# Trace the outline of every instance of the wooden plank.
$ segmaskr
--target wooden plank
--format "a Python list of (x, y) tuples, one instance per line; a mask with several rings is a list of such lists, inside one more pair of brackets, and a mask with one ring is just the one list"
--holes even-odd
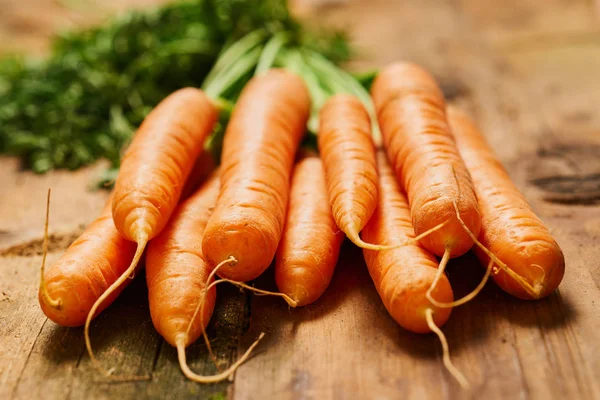
[(587, 43), (594, 40), (593, 36), (600, 34), (600, 11), (599, 4), (589, 0), (509, 0), (499, 3), (492, 0), (458, 0), (458, 4), (461, 10), (470, 17), (470, 21), (491, 44), (514, 50), (525, 50), (537, 47), (549, 48), (568, 43)]
[[(92, 366), (85, 350), (82, 328), (64, 328), (56, 325), (43, 316), (37, 303), (37, 269), (41, 256), (31, 257), (6, 257), (0, 259), (5, 268), (0, 269), (0, 282), (8, 282), (9, 274), (11, 285), (2, 285), (3, 298), (0, 302), (0, 313), (2, 320), (0, 327), (0, 398), (26, 399), (31, 398), (61, 399), (66, 398), (111, 398), (118, 395), (123, 398), (134, 398), (142, 393), (148, 398), (201, 398), (226, 395), (230, 382), (213, 385), (199, 385), (184, 378), (179, 370), (175, 350), (159, 338), (150, 321), (144, 275), (139, 276), (117, 301), (94, 322), (91, 332), (96, 355), (107, 369), (115, 365), (117, 375), (152, 375), (152, 381), (118, 383), (110, 382), (101, 376)], [(214, 318), (209, 326), (208, 332), (221, 367), (228, 365), (236, 357), (239, 338), (248, 326), (246, 296), (234, 287), (220, 287)], [(211, 374), (216, 372), (203, 343), (197, 342), (188, 351), (189, 362), (193, 370), (203, 374)], [(53, 262), (59, 254), (51, 254), (48, 261)], [(21, 276), (24, 265), (28, 265), (26, 276)]]
[[(554, 131), (537, 106), (545, 101), (526, 87), (526, 83), (506, 58), (494, 53), (481, 33), (470, 24), (463, 10), (438, 2), (408, 1), (401, 2), (363, 1), (321, 16), (343, 26), (351, 24), (357, 43), (367, 50), (372, 60), (354, 64), (361, 67), (379, 66), (396, 59), (408, 59), (423, 64), (451, 86), (462, 87), (454, 101), (475, 114), (491, 143), (507, 166), (513, 178), (551, 228), (566, 253), (567, 275), (559, 292), (539, 302), (525, 302), (510, 298), (491, 285), (473, 302), (454, 311), (451, 320), (444, 328), (451, 344), (454, 361), (470, 378), (473, 390), (464, 393), (441, 368), (439, 358), (431, 358), (439, 348), (435, 338), (410, 335), (395, 328), (372, 289), (362, 266), (355, 265), (351, 271), (346, 264), (360, 258), (359, 253), (344, 257), (331, 289), (315, 307), (314, 317), (307, 319), (308, 310), (297, 310), (287, 316), (282, 305), (274, 315), (272, 301), (256, 298), (252, 306), (252, 335), (261, 330), (269, 331), (272, 338), (263, 345), (266, 349), (241, 368), (236, 377), (233, 398), (256, 399), (265, 397), (292, 398), (440, 398), (484, 397), (489, 398), (598, 398), (600, 390), (594, 375), (600, 361), (598, 349), (600, 315), (592, 303), (600, 297), (597, 269), (591, 259), (599, 248), (591, 231), (582, 229), (583, 221), (600, 217), (600, 210), (545, 202), (531, 183), (532, 171), (543, 172), (543, 166), (535, 168), (550, 142), (554, 149), (570, 142)], [(467, 259), (458, 259), (449, 274), (455, 288), (466, 280), (472, 289), (477, 274)], [(588, 145), (595, 139), (582, 133), (581, 140)]]
[(66, 248), (69, 244), (95, 216), (105, 203), (108, 193), (104, 191), (92, 191), (93, 183), (106, 166), (102, 163), (73, 172), (67, 171), (55, 171), (50, 174), (37, 175), (29, 171), (20, 173), (18, 160), (0, 156), (0, 186), (8, 195), (0, 196), (0, 255), (14, 255), (41, 254), (45, 211), (45, 205), (48, 188), (52, 189), (52, 196), (50, 218), (50, 233), (54, 236), (53, 244), (57, 250)]
[[(20, 258), (0, 258), (0, 292), (2, 296), (0, 300), (0, 361), (0, 398), (9, 398), (14, 388), (17, 384), (36, 340), (45, 323), (45, 318), (41, 315), (33, 287), (37, 277), (36, 266), (41, 258)], [(50, 261), (56, 257), (49, 257)]]
[[(480, 398), (599, 398), (600, 390), (594, 373), (600, 369), (600, 308), (600, 266), (597, 262), (600, 210), (583, 202), (572, 178), (595, 174), (598, 163), (595, 150), (600, 126), (594, 107), (598, 100), (596, 39), (574, 40), (553, 49), (535, 44), (536, 40), (567, 32), (567, 37), (590, 37), (596, 25), (585, 24), (589, 2), (571, 2), (530, 0), (499, 9), (497, 4), (483, 9), (480, 2), (355, 0), (338, 9), (333, 4), (319, 11), (320, 17), (350, 28), (357, 43), (365, 49), (357, 68), (376, 66), (401, 58), (417, 61), (435, 73), (454, 102), (473, 112), (517, 183), (557, 237), (567, 256), (567, 274), (559, 292), (544, 300), (530, 303), (510, 298), (490, 284), (474, 302), (455, 310), (445, 329), (455, 362), (469, 377), (474, 389), (462, 392), (441, 365), (439, 345), (435, 337), (412, 335), (400, 329), (385, 311), (371, 283), (358, 250), (346, 244), (332, 286), (314, 306), (291, 311), (279, 299), (253, 298), (251, 309), (246, 308), (245, 297), (232, 288), (220, 290), (217, 317), (210, 329), (211, 336), (226, 337), (214, 345), (224, 363), (238, 356), (232, 347), (246, 328), (251, 311), (251, 327), (238, 348), (243, 352), (260, 331), (268, 333), (254, 356), (236, 375), (234, 385), (200, 386), (185, 380), (178, 370), (174, 350), (157, 338), (149, 320), (143, 282), (139, 280), (103, 315), (92, 334), (103, 363), (119, 365), (118, 372), (152, 373), (152, 382), (109, 384), (98, 381), (83, 350), (81, 330), (58, 328), (41, 315), (36, 298), (44, 198), (48, 186), (55, 188), (51, 227), (56, 236), (51, 262), (104, 202), (105, 194), (84, 192), (92, 172), (56, 172), (42, 177), (17, 172), (15, 160), (0, 159), (0, 184), (11, 196), (0, 196), (0, 398), (122, 397), (201, 398), (228, 392), (232, 398)], [(448, 274), (458, 297), (473, 288), (483, 273), (471, 255), (452, 262)], [(200, 343), (188, 351), (193, 369), (204, 374), (214, 371)], [(272, 276), (266, 275), (256, 285), (273, 288)], [(514, 17), (522, 12), (526, 14), (515, 28)]]
[[(240, 292), (236, 287), (221, 285), (217, 288), (218, 296), (213, 319), (207, 331), (211, 340), (211, 345), (220, 362), (219, 366), (222, 370), (238, 358), (238, 344), (240, 338), (248, 328), (249, 322), (249, 303), (247, 294)], [(152, 373), (153, 379), (146, 387), (145, 392), (149, 398), (183, 399), (188, 398), (211, 398), (215, 399), (226, 398), (231, 382), (225, 381), (217, 384), (203, 385), (190, 381), (179, 372), (176, 350), (169, 345), (163, 342)], [(217, 373), (202, 339), (200, 339), (188, 349), (187, 354), (189, 365), (196, 373), (206, 375)]]
[[(76, 172), (54, 171), (42, 176), (16, 170), (16, 160), (0, 159), (1, 167), (6, 173), (0, 177), (1, 186), (12, 195), (0, 197), (0, 213), (4, 235), (0, 239), (0, 373), (0, 398), (26, 399), (31, 398), (59, 399), (68, 398), (106, 398), (113, 397), (134, 398), (142, 394), (149, 398), (179, 398), (221, 396), (228, 391), (229, 382), (208, 386), (198, 385), (184, 378), (179, 369), (175, 351), (158, 336), (150, 321), (144, 273), (140, 274), (117, 301), (97, 318), (91, 329), (92, 340), (97, 356), (106, 368), (116, 367), (116, 375), (152, 375), (151, 382), (112, 383), (100, 376), (92, 366), (84, 346), (82, 328), (63, 328), (46, 319), (38, 306), (37, 293), (41, 256), (45, 197), (48, 186), (53, 188), (50, 224), (51, 239), (48, 263), (55, 262), (86, 223), (93, 219), (105, 202), (107, 192), (88, 190), (88, 184), (104, 166), (99, 165)], [(212, 345), (222, 368), (236, 357), (239, 338), (248, 325), (248, 314), (246, 296), (233, 287), (221, 286), (213, 319), (209, 327), (210, 338), (219, 337)], [(216, 371), (203, 344), (199, 342), (189, 349), (189, 361), (192, 368), (200, 373), (212, 373)]]
[(48, 52), (51, 37), (57, 32), (99, 23), (114, 14), (133, 8), (138, 8), (163, 3), (168, 0), (107, 0), (100, 2), (95, 1), (75, 0), (60, 1), (52, 0), (30, 0), (26, 2), (21, 2), (10, 0), (0, 0), (0, 41), (0, 53), (21, 53), (25, 50), (30, 54), (43, 54)]

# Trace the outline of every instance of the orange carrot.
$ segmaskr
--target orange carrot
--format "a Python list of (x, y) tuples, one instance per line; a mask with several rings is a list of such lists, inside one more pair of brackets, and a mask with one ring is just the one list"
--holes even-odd
[[(464, 377), (450, 361), (448, 347), (445, 337), (439, 328), (449, 319), (451, 308), (439, 308), (429, 301), (427, 294), (436, 277), (437, 262), (434, 256), (414, 243), (403, 246), (381, 251), (363, 249), (363, 254), (370, 274), (384, 305), (393, 318), (404, 328), (412, 332), (419, 333), (434, 332), (440, 337), (444, 352), (444, 365), (463, 386), (469, 385)], [(366, 241), (392, 245), (415, 237), (407, 199), (398, 186), (395, 176), (383, 152), (377, 152), (379, 175), (379, 196), (378, 205), (372, 217), (363, 230), (363, 236)], [(443, 274), (433, 290), (433, 296), (440, 301), (448, 303), (453, 301), (453, 293), (447, 277)]]
[(335, 224), (328, 201), (322, 161), (317, 156), (307, 156), (298, 161), (293, 172), (288, 208), (284, 231), (276, 256), (275, 277), (278, 288), (297, 302), (298, 307), (315, 302), (323, 294), (330, 282), (337, 262), (344, 235)]
[[(197, 339), (210, 320), (214, 308), (216, 293), (215, 289), (208, 291), (203, 308), (195, 320), (192, 319), (196, 305), (201, 296), (211, 269), (205, 261), (201, 251), (201, 239), (207, 222), (219, 194), (219, 179), (214, 173), (197, 191), (177, 208), (163, 232), (149, 243), (146, 258), (146, 277), (151, 318), (156, 329), (167, 342), (175, 347), (182, 345), (186, 347)], [(191, 329), (186, 331), (191, 322)]]
[[(479, 234), (481, 227), (481, 219), (471, 178), (460, 156), (446, 118), (444, 97), (434, 78), (418, 66), (408, 63), (395, 63), (382, 70), (373, 83), (372, 94), (387, 154), (408, 197), (414, 229), (419, 236), (421, 245), (431, 252), (442, 257), (437, 275), (427, 293), (427, 298), (438, 307), (451, 307), (464, 303), (464, 298), (458, 303), (441, 303), (433, 297), (432, 292), (441, 277), (450, 258), (462, 255), (474, 245), (473, 237)], [(423, 233), (442, 223), (442, 228), (422, 238)], [(480, 290), (481, 286), (467, 297), (472, 298)]]
[(359, 247), (375, 249), (381, 249), (381, 246), (366, 243), (359, 237), (359, 233), (371, 217), (377, 204), (377, 190), (378, 178), (374, 145), (371, 136), (371, 125), (369, 114), (357, 97), (341, 94), (330, 98), (323, 107), (320, 113), (320, 126), (317, 138), (319, 150), (322, 158), (327, 182), (329, 201), (336, 224), (347, 235), (349, 239)]
[(217, 275), (238, 281), (246, 281), (256, 278), (267, 268), (273, 259), (282, 234), (288, 198), (289, 182), (295, 153), (304, 134), (310, 107), (310, 99), (306, 86), (300, 77), (283, 70), (273, 69), (252, 79), (243, 90), (233, 112), (224, 138), (221, 169), (221, 189), (216, 208), (207, 225), (202, 245), (203, 253), (210, 265), (214, 266), (232, 256), (234, 260), (220, 269)]
[(113, 203), (113, 216), (116, 226), (125, 237), (139, 244), (148, 241), (157, 235), (166, 224), (178, 201), (185, 182), (198, 156), (202, 150), (203, 143), (212, 130), (217, 117), (217, 111), (211, 100), (198, 89), (186, 88), (173, 93), (164, 100), (150, 113), (137, 132), (122, 161), (120, 172), (116, 181)]
[[(212, 359), (217, 363), (205, 330), (214, 309), (216, 292), (214, 288), (218, 283), (229, 282), (244, 288), (264, 294), (275, 294), (296, 305), (292, 300), (281, 294), (268, 292), (225, 279), (215, 281), (214, 276), (219, 266), (213, 269), (207, 264), (201, 250), (201, 239), (219, 193), (219, 182), (218, 175), (215, 171), (200, 189), (178, 207), (163, 232), (149, 243), (146, 261), (146, 273), (151, 317), (158, 332), (172, 345), (177, 348), (179, 363), (184, 375), (195, 382), (204, 383), (218, 382), (227, 379), (247, 358), (264, 335), (263, 333), (237, 361), (226, 370), (215, 375), (199, 375), (190, 370), (186, 360), (185, 349), (202, 334)], [(221, 266), (230, 261), (225, 259)]]
[(477, 248), (475, 252), (482, 264), (488, 264), (491, 254), (496, 256), (491, 258), (501, 267), (493, 279), (505, 291), (521, 299), (536, 299), (549, 295), (558, 287), (564, 275), (565, 263), (562, 251), (545, 226), (535, 214), (523, 196), (516, 187), (471, 119), (462, 112), (451, 108), (448, 112), (449, 119), (459, 150), (472, 177), (478, 199), (482, 217), (482, 229), (478, 239), (488, 251)]
[[(48, 195), (44, 242), (44, 250), (42, 264), (42, 276), (39, 291), (39, 301), (44, 314), (54, 322), (63, 326), (73, 327), (83, 325), (93, 305), (109, 286), (115, 282), (127, 268), (132, 260), (135, 252), (135, 244), (124, 238), (117, 230), (112, 219), (111, 207), (112, 195), (109, 199), (100, 216), (88, 226), (81, 236), (73, 242), (59, 260), (45, 271), (45, 265), (48, 241), (48, 219), (50, 195), (50, 190)], [(125, 285), (123, 285), (106, 298), (97, 311), (94, 316), (110, 305), (117, 297)]]
[[(448, 320), (451, 310), (446, 308), (437, 308), (424, 296), (433, 281), (438, 266), (435, 257), (414, 243), (402, 247), (381, 251), (364, 249), (363, 253), (371, 276), (386, 308), (398, 323), (406, 329), (418, 333), (431, 332), (425, 317), (425, 309), (434, 310), (434, 321), (437, 326), (441, 326)], [(391, 244), (416, 237), (411, 223), (410, 212), (406, 198), (399, 188), (395, 177), (383, 152), (378, 152), (379, 184), (379, 199), (376, 211), (363, 230), (363, 237), (370, 242)], [(447, 278), (443, 275), (433, 293), (436, 299), (446, 302), (453, 301), (453, 293)]]
[(94, 365), (106, 375), (111, 375), (102, 368), (93, 353), (89, 336), (89, 325), (93, 315), (107, 297), (132, 275), (142, 255), (148, 241), (160, 233), (168, 221), (179, 200), (183, 187), (206, 138), (212, 130), (217, 118), (217, 110), (210, 100), (202, 91), (192, 88), (185, 88), (175, 92), (162, 101), (147, 117), (140, 127), (125, 155), (116, 182), (112, 206), (113, 219), (118, 230), (128, 239), (137, 243), (136, 253), (129, 267), (98, 299), (91, 309), (85, 324), (84, 335), (87, 349)]
[(471, 232), (475, 235), (480, 233), (481, 221), (477, 201), (470, 176), (459, 154), (446, 119), (444, 97), (436, 82), (426, 71), (415, 65), (407, 63), (395, 63), (380, 72), (372, 86), (372, 94), (389, 159), (408, 196), (414, 229), (417, 235), (443, 222), (445, 226), (420, 241), (427, 250), (445, 259), (462, 255), (472, 247), (473, 241), (456, 217), (455, 206)]

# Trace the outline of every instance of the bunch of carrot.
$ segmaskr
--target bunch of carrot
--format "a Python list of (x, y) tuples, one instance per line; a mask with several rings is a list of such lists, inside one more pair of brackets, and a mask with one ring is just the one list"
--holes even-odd
[[(403, 328), (416, 333), (436, 332), (442, 342), (445, 366), (465, 386), (467, 381), (450, 362), (447, 342), (440, 328), (448, 319), (452, 308), (473, 299), (490, 275), (502, 289), (521, 299), (538, 299), (551, 293), (561, 281), (564, 271), (563, 253), (512, 182), (471, 120), (460, 111), (447, 107), (441, 89), (429, 73), (414, 64), (393, 63), (378, 74), (369, 93), (349, 75), (314, 54), (288, 54), (278, 62), (286, 69), (270, 68), (274, 60), (258, 62), (265, 66), (245, 85), (234, 107), (224, 136), (221, 163), (189, 198), (181, 200), (186, 182), (208, 174), (204, 167), (192, 173), (195, 164), (206, 165), (202, 148), (214, 127), (219, 113), (218, 90), (181, 89), (168, 97), (144, 120), (125, 155), (115, 188), (103, 213), (53, 266), (43, 271), (38, 299), (46, 316), (64, 326), (85, 325), (86, 344), (93, 362), (104, 371), (92, 352), (89, 336), (90, 321), (113, 301), (139, 268), (139, 261), (147, 247), (145, 266), (151, 316), (157, 331), (177, 350), (183, 374), (197, 382), (213, 382), (227, 378), (248, 356), (257, 342), (228, 370), (209, 377), (196, 375), (186, 364), (185, 348), (203, 335), (210, 350), (205, 331), (215, 305), (215, 286), (222, 281), (283, 298), (292, 308), (313, 303), (324, 293), (332, 277), (344, 235), (363, 250), (367, 267), (386, 309)], [(474, 245), (481, 264), (487, 267), (485, 278), (473, 293), (456, 301), (444, 270), (449, 259), (467, 253)], [(244, 284), (262, 274), (273, 263), (279, 293), (266, 292)], [(300, 147), (308, 126), (317, 133), (318, 155)]]

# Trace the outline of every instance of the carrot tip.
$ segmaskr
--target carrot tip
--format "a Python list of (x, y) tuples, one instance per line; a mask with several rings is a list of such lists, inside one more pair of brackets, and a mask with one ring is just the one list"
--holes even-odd
[(445, 226), (449, 221), (445, 221), (413, 238), (405, 240), (402, 243), (393, 245), (379, 245), (368, 243), (363, 241), (358, 234), (353, 233), (347, 236), (356, 246), (364, 249), (371, 250), (379, 251), (390, 250), (402, 247), (413, 244), (416, 245), (419, 241)]
[(246, 289), (252, 291), (255, 295), (260, 296), (273, 296), (282, 297), (290, 307), (296, 307), (299, 302), (293, 299), (289, 296), (283, 293), (275, 292), (268, 291), (250, 286), (245, 283), (231, 280), (226, 278), (222, 278), (219, 280), (214, 282), (208, 287), (209, 289), (214, 286), (222, 282), (227, 282), (233, 285), (237, 286), (241, 289)]
[(540, 297), (543, 287), (544, 275), (533, 285), (527, 281), (524, 277), (520, 275), (511, 269), (486, 247), (482, 244), (468, 227), (460, 215), (456, 201), (452, 201), (454, 206), (457, 219), (463, 228), (477, 246), (504, 271), (522, 287), (536, 300)]
[(426, 293), (426, 298), (434, 305), (441, 308), (444, 308), (445, 303), (441, 303), (433, 298), (432, 293), (444, 272), (448, 262), (450, 258), (450, 249), (447, 247), (440, 262), (433, 281), (431, 285), (428, 289)]
[(211, 359), (216, 368), (219, 369), (216, 356), (213, 351), (207, 334), (206, 333), (204, 321), (204, 306), (208, 292), (213, 286), (213, 284), (209, 284), (219, 269), (228, 263), (233, 267), (238, 261), (232, 254), (230, 256), (217, 265), (209, 274), (201, 292), (201, 297), (191, 318), (185, 333), (182, 339), (184, 343), (184, 347), (188, 339), (190, 331), (197, 316), (201, 309), (200, 318), (200, 324), (203, 338)]
[(449, 303), (445, 303), (439, 302), (432, 297), (428, 290), (427, 296), (428, 300), (432, 303), (439, 308), (451, 308), (459, 306), (465, 304), (470, 301), (478, 295), (485, 286), (491, 274), (493, 269), (494, 261), (490, 260), (484, 276), (478, 285), (473, 291), (466, 295), (462, 298)]
[(231, 255), (224, 261), (229, 261), (229, 265), (232, 266), (233, 266), (237, 265), (238, 261), (233, 255)]
[(259, 336), (239, 359), (225, 371), (214, 375), (204, 376), (194, 373), (187, 364), (185, 350), (185, 345), (183, 340), (178, 341), (177, 346), (177, 350), (180, 367), (184, 375), (189, 379), (195, 382), (202, 383), (214, 383), (222, 381), (231, 377), (239, 367), (243, 363), (247, 360), (254, 349), (265, 335), (262, 331)]
[(147, 238), (142, 239), (144, 240), (138, 242), (136, 252), (130, 265), (113, 284), (109, 286), (107, 290), (103, 293), (100, 296), (95, 302), (87, 315), (84, 327), (84, 335), (85, 345), (93, 365), (95, 366), (100, 373), (114, 381), (124, 382), (127, 381), (151, 380), (151, 376), (133, 376), (115, 377), (111, 375), (111, 371), (107, 371), (100, 363), (93, 351), (91, 343), (89, 331), (91, 322), (101, 304), (125, 282), (131, 274), (133, 274), (142, 255), (147, 243)]
[(60, 311), (62, 304), (61, 298), (53, 299), (48, 292), (44, 275), (45, 275), (45, 266), (48, 250), (49, 234), (48, 236), (49, 216), (50, 204), (51, 192), (51, 188), (48, 188), (46, 206), (46, 210), (44, 230), (43, 253), (42, 257), (42, 261), (40, 269), (41, 278), (40, 279), (40, 290), (44, 303)]
[(449, 352), (449, 348), (447, 340), (444, 334), (441, 330), (435, 323), (433, 320), (433, 310), (429, 308), (425, 311), (427, 323), (432, 332), (434, 332), (438, 337), (442, 346), (443, 354), (443, 361), (444, 365), (448, 371), (457, 381), (464, 389), (468, 389), (470, 386), (468, 381), (466, 378), (451, 361)]

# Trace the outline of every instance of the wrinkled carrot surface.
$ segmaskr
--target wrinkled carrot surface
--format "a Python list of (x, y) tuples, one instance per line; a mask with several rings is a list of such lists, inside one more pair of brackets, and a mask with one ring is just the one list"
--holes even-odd
[(256, 278), (267, 268), (273, 259), (283, 231), (289, 191), (289, 182), (294, 160), (294, 156), (305, 131), (310, 108), (310, 97), (305, 84), (299, 76), (283, 70), (273, 69), (252, 79), (243, 90), (233, 112), (224, 138), (221, 168), (221, 189), (216, 208), (209, 221), (204, 236), (202, 248), (209, 264), (215, 266), (232, 255), (236, 261), (223, 266), (218, 272), (219, 276), (238, 281), (247, 281)]
[(320, 126), (317, 138), (319, 150), (322, 159), (326, 177), (328, 192), (328, 198), (336, 223), (349, 238), (353, 242), (360, 247), (378, 248), (363, 242), (359, 234), (372, 215), (377, 205), (377, 191), (378, 177), (376, 165), (375, 149), (371, 135), (371, 123), (368, 113), (360, 101), (355, 96), (340, 94), (330, 98), (323, 107), (320, 113)]
[(163, 100), (146, 118), (138, 130), (122, 161), (116, 182), (113, 203), (113, 218), (118, 229), (128, 239), (139, 243), (142, 239), (149, 240), (158, 234), (166, 224), (178, 202), (185, 183), (203, 147), (204, 142), (212, 130), (217, 118), (217, 111), (210, 100), (202, 91), (192, 88), (185, 88), (175, 92)]
[[(534, 291), (529, 291), (507, 274), (504, 269), (499, 269), (493, 278), (500, 287), (507, 292), (522, 299), (532, 299), (547, 296), (557, 288), (563, 278), (565, 267), (565, 261), (562, 251), (546, 227), (533, 211), (487, 143), (473, 122), (468, 116), (456, 109), (450, 108), (448, 112), (450, 122), (461, 154), (472, 176), (480, 207), (482, 219), (482, 229), (478, 240), (512, 270), (530, 283)], [(488, 255), (477, 247), (475, 252), (482, 264), (487, 265), (489, 261)]]
[(94, 366), (106, 376), (114, 380), (147, 380), (148, 376), (118, 377), (112, 376), (109, 370), (104, 369), (93, 353), (89, 332), (91, 319), (106, 299), (133, 275), (149, 240), (159, 234), (167, 223), (178, 202), (187, 179), (203, 147), (203, 143), (212, 130), (217, 118), (217, 111), (210, 100), (202, 91), (192, 88), (185, 88), (177, 91), (165, 98), (146, 118), (138, 130), (122, 161), (120, 171), (116, 181), (112, 206), (113, 221), (121, 234), (138, 245), (129, 267), (100, 296), (92, 306), (84, 325), (84, 337), (87, 350)]
[[(186, 347), (197, 339), (210, 320), (215, 305), (216, 289), (211, 289), (207, 294), (203, 308), (192, 322), (192, 318), (211, 270), (210, 266), (206, 263), (201, 250), (201, 241), (204, 230), (219, 193), (219, 181), (216, 172), (190, 197), (177, 208), (163, 232), (149, 243), (146, 259), (146, 277), (151, 318), (155, 327), (168, 343), (175, 347), (182, 336)], [(191, 321), (191, 329), (187, 331)]]
[[(135, 253), (136, 245), (123, 237), (116, 228), (112, 218), (111, 208), (112, 194), (100, 216), (88, 226), (81, 236), (73, 242), (57, 262), (45, 270), (43, 282), (46, 288), (46, 294), (40, 286), (39, 297), (40, 305), (45, 315), (57, 324), (70, 327), (80, 326), (84, 324), (87, 316), (93, 305), (100, 296), (127, 268), (131, 262)], [(106, 299), (98, 309), (97, 314), (110, 305), (117, 297), (126, 285), (123, 285)]]
[(314, 302), (322, 295), (330, 283), (338, 258), (344, 235), (337, 227), (329, 206), (322, 160), (315, 156), (306, 156), (296, 163), (292, 177), (287, 216), (283, 236), (276, 255), (275, 276), (279, 290), (297, 301), (298, 306), (306, 305)]
[(390, 161), (408, 197), (414, 229), (418, 235), (442, 223), (447, 223), (444, 227), (419, 241), (427, 250), (441, 257), (447, 251), (452, 258), (463, 254), (472, 247), (473, 241), (457, 219), (454, 204), (458, 207), (462, 219), (473, 234), (478, 236), (481, 226), (481, 218), (472, 182), (466, 167), (460, 156), (447, 122), (444, 97), (434, 78), (422, 68), (410, 63), (395, 63), (382, 70), (373, 83), (372, 92), (385, 147)]
[[(433, 281), (438, 264), (434, 256), (419, 246), (411, 244), (393, 249), (380, 251), (364, 249), (363, 252), (368, 269), (384, 305), (393, 318), (404, 328), (415, 333), (427, 333), (432, 331), (427, 323), (426, 312), (429, 308), (433, 311), (432, 315), (435, 325), (442, 326), (449, 318), (452, 309), (435, 307), (425, 296)], [(363, 230), (363, 239), (370, 242), (393, 245), (415, 237), (411, 221), (408, 202), (397, 183), (395, 175), (383, 153), (378, 152), (379, 183), (379, 198), (378, 205), (373, 216)], [(453, 293), (448, 279), (443, 275), (431, 295), (440, 302), (452, 302)]]

